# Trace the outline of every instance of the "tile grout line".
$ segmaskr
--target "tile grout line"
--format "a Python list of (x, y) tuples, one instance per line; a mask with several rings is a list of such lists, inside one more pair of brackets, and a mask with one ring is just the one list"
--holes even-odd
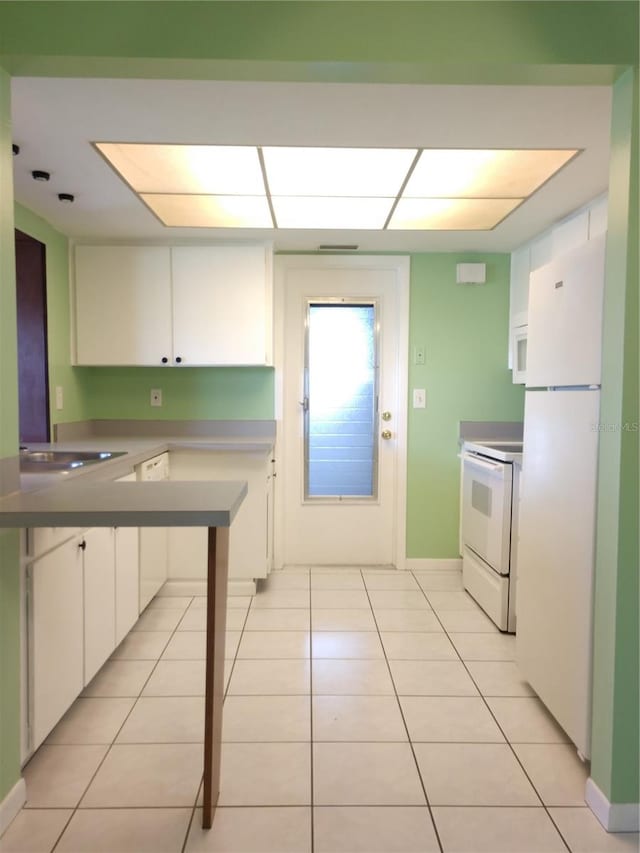
[[(449, 641), (453, 646), (458, 657), (469, 677), (478, 691), (480, 697), (502, 735), (511, 752), (539, 800), (541, 805), (555, 829), (558, 833), (567, 850), (571, 853), (571, 848), (557, 826), (551, 815), (547, 806), (537, 788), (533, 782), (513, 747), (513, 746), (492, 710), (483, 692), (474, 678), (465, 661), (452, 640), (438, 613), (432, 606), (426, 591), (422, 590), (428, 603), (446, 635)], [(535, 698), (533, 697), (507, 697), (510, 698)], [(500, 632), (501, 635), (505, 635), (505, 632)], [(503, 662), (515, 662), (512, 660)]]
[(315, 849), (315, 798), (314, 775), (314, 748), (313, 701), (314, 696), (313, 687), (313, 627), (312, 574), (310, 568), (308, 571), (309, 593), (309, 710), (310, 740), (310, 853), (314, 853)]

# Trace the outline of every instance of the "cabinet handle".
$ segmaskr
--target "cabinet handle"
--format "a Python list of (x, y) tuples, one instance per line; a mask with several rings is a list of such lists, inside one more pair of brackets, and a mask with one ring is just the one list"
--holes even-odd
[(165, 355), (165, 357), (162, 357), (161, 362), (164, 364), (168, 363), (168, 359)]
[(82, 540), (77, 547), (83, 551), (85, 551), (87, 544), (85, 540)]
[(176, 363), (178, 363), (178, 364), (182, 362), (182, 358), (179, 356), (175, 358)]

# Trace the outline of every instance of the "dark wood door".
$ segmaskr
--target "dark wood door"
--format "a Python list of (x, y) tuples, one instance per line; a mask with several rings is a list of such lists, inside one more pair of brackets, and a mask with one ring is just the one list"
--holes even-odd
[(49, 441), (49, 399), (48, 374), (45, 245), (16, 229), (15, 236), (18, 350), (19, 380), (19, 421), (20, 443)]

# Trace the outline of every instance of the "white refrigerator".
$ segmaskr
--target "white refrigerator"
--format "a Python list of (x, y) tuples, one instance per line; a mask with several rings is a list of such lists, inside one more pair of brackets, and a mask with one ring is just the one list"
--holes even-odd
[(602, 335), (602, 311), (604, 280), (604, 235), (566, 254), (530, 274), (529, 319), (524, 426), (523, 466), (520, 493), (516, 654), (521, 672), (582, 754), (590, 756), (593, 610), (593, 587)]

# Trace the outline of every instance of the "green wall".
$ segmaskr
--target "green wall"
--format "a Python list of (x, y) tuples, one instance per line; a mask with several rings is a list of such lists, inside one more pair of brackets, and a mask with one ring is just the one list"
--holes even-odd
[[(187, 2), (0, 2), (0, 130), (5, 141), (8, 117), (6, 70), (12, 74), (266, 80), (271, 79), (480, 84), (484, 83), (611, 84), (630, 66), (636, 74), (633, 96), (637, 105), (638, 3), (621, 0), (587, 0), (471, 2)], [(627, 675), (637, 668), (638, 601), (632, 579), (637, 570), (637, 447), (629, 436), (621, 436), (619, 449), (603, 443), (602, 462), (612, 464), (613, 476), (600, 482), (599, 510), (614, 500), (618, 512), (612, 524), (610, 515), (600, 517), (596, 574), (596, 609), (594, 711), (607, 727), (594, 726), (593, 778), (607, 796), (621, 803), (638, 803), (638, 746), (631, 727), (638, 718), (638, 683)], [(617, 214), (615, 234), (607, 259), (607, 306), (622, 302), (623, 309), (611, 312), (605, 326), (605, 361), (602, 388), (623, 378), (621, 394), (610, 413), (618, 419), (637, 409), (637, 389), (631, 364), (637, 344), (637, 260), (637, 180), (628, 161), (610, 191), (610, 204)], [(0, 379), (0, 459), (15, 454), (17, 443), (15, 344), (12, 339), (14, 281), (10, 259), (13, 243), (10, 176), (7, 172), (8, 143), (0, 145)], [(3, 676), (0, 704), (0, 760), (3, 764), (0, 798), (18, 777), (9, 749), (19, 695), (13, 682)], [(17, 643), (15, 623), (0, 625), (0, 645), (11, 653)], [(633, 98), (619, 98), (617, 122), (629, 121)], [(10, 545), (0, 569), (12, 576), (16, 561)], [(638, 155), (637, 128), (631, 142), (631, 163)], [(13, 612), (14, 592), (10, 594), (8, 612)]]
[[(250, 367), (230, 367), (223, 368), (75, 368), (81, 374), (87, 417), (95, 419), (274, 419), (274, 372), (272, 368)], [(150, 407), (149, 400), (151, 388), (161, 388), (163, 393), (163, 407)]]
[[(43, 219), (17, 203), (14, 210), (15, 227), (46, 245), (46, 279), (50, 404), (50, 424), (80, 420), (86, 417), (82, 389), (78, 374), (70, 367), (70, 328), (68, 239)], [(64, 408), (60, 412), (55, 409), (55, 386), (63, 387)]]
[[(413, 254), (411, 262), (409, 394), (414, 387), (425, 388), (427, 404), (424, 410), (409, 408), (407, 531), (407, 557), (449, 558), (458, 556), (459, 496), (459, 420), (523, 420), (524, 388), (513, 385), (507, 365), (509, 314), (509, 255)], [(474, 261), (487, 262), (487, 280), (485, 285), (456, 285), (456, 263)], [(412, 364), (415, 346), (425, 347), (425, 365)]]

